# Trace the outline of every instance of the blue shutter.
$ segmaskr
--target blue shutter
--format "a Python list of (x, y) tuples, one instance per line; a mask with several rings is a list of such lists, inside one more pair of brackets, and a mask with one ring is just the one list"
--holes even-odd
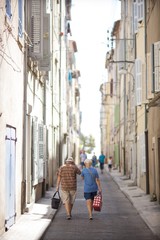
[(6, 0), (6, 13), (9, 18), (11, 18), (12, 14), (11, 13), (11, 0)]
[(18, 0), (18, 33), (19, 37), (22, 37), (22, 25), (23, 19), (22, 16), (23, 18), (22, 13), (23, 0)]

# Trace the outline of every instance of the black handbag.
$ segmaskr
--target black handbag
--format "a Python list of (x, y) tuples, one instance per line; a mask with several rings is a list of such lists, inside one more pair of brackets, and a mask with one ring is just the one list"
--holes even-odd
[[(60, 204), (61, 200), (60, 196), (59, 191), (56, 191), (53, 196), (51, 200), (51, 207), (54, 209), (58, 209)], [(56, 196), (57, 194), (57, 198)]]

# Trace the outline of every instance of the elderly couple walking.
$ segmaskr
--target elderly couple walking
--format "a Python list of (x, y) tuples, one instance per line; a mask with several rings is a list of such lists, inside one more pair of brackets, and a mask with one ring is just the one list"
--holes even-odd
[(74, 162), (73, 158), (69, 157), (66, 161), (65, 164), (60, 167), (58, 171), (57, 178), (57, 185), (56, 189), (58, 192), (61, 185), (61, 198), (66, 210), (67, 218), (69, 221), (72, 217), (72, 209), (76, 198), (77, 182), (77, 174), (81, 176), (83, 180), (84, 178), (84, 198), (85, 198), (89, 216), (90, 221), (91, 220), (93, 219), (92, 215), (93, 207), (93, 200), (95, 195), (97, 195), (97, 190), (100, 194), (102, 191), (98, 173), (96, 169), (95, 168), (90, 165), (92, 165), (92, 161), (90, 159), (86, 159), (84, 162), (85, 166), (81, 171)]

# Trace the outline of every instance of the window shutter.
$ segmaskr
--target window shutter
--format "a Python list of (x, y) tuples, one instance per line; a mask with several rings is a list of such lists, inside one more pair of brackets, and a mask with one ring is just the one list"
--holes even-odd
[(33, 119), (32, 132), (32, 137), (33, 141), (32, 148), (33, 152), (32, 150), (32, 175), (33, 185), (37, 185), (38, 183), (38, 154), (37, 139), (38, 141), (37, 136), (37, 119), (35, 119), (37, 118)]
[(48, 172), (48, 130), (46, 126), (44, 126), (44, 138), (43, 136), (44, 142), (43, 140), (44, 144), (43, 147), (44, 145), (44, 175), (43, 175), (45, 179), (47, 179), (49, 175)]
[(19, 37), (22, 37), (22, 25), (23, 21), (22, 16), (22, 10), (23, 0), (18, 0), (18, 33)]
[(137, 10), (138, 6), (137, 8), (137, 2), (135, 2), (133, 3), (134, 15), (134, 33), (137, 33), (138, 31), (138, 8)]
[(43, 128), (43, 124), (39, 124), (38, 127), (38, 182), (42, 182), (44, 177), (44, 159), (43, 161), (44, 155), (44, 137)]
[(6, 0), (6, 14), (10, 19), (12, 15), (11, 12), (11, 0)]
[(160, 90), (160, 41), (155, 43), (154, 44), (154, 78), (155, 88), (155, 92), (159, 92)]
[(144, 133), (140, 136), (140, 140), (141, 152), (141, 157), (142, 161), (141, 168), (141, 172), (146, 172), (146, 152), (145, 147), (146, 149), (145, 138), (145, 134)]
[(136, 80), (135, 78), (136, 82), (136, 105), (141, 105), (142, 101), (142, 64), (140, 59), (136, 59), (135, 62), (135, 70), (136, 72), (135, 71)]
[(43, 23), (43, 55), (42, 60), (39, 61), (39, 70), (44, 71), (49, 71), (50, 69), (51, 56), (50, 51), (50, 15), (48, 14), (44, 14), (43, 21), (44, 25)]
[(43, 43), (42, 39), (43, 29), (43, 0), (31, 0), (29, 1), (30, 7), (30, 37), (32, 44), (32, 45), (29, 50), (29, 55), (34, 58), (37, 59), (38, 57), (38, 59), (42, 57), (43, 49)]
[(147, 91), (146, 82), (146, 65), (143, 63), (141, 63), (141, 103), (146, 103), (146, 95), (147, 97), (146, 89)]
[(138, 5), (137, 3), (138, 11), (138, 22), (142, 21), (144, 18), (144, 0), (138, 0)]
[(146, 75), (147, 79), (147, 99), (149, 99), (153, 98), (152, 87), (152, 81), (151, 66), (152, 66), (151, 63), (151, 53), (147, 53), (147, 77)]
[(113, 79), (111, 79), (110, 84), (110, 96), (113, 97)]

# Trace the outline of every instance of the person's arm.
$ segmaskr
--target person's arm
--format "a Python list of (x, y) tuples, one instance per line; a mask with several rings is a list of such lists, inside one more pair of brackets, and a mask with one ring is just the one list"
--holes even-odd
[(81, 173), (81, 171), (78, 167), (77, 165), (76, 168), (76, 174), (80, 175)]
[(60, 191), (59, 190), (61, 179), (61, 177), (59, 173), (57, 177), (57, 178), (56, 191)]
[(82, 180), (84, 180), (84, 175), (82, 170), (81, 175)]
[(101, 183), (99, 178), (96, 178), (96, 182), (98, 187), (98, 191), (101, 193), (102, 192)]

